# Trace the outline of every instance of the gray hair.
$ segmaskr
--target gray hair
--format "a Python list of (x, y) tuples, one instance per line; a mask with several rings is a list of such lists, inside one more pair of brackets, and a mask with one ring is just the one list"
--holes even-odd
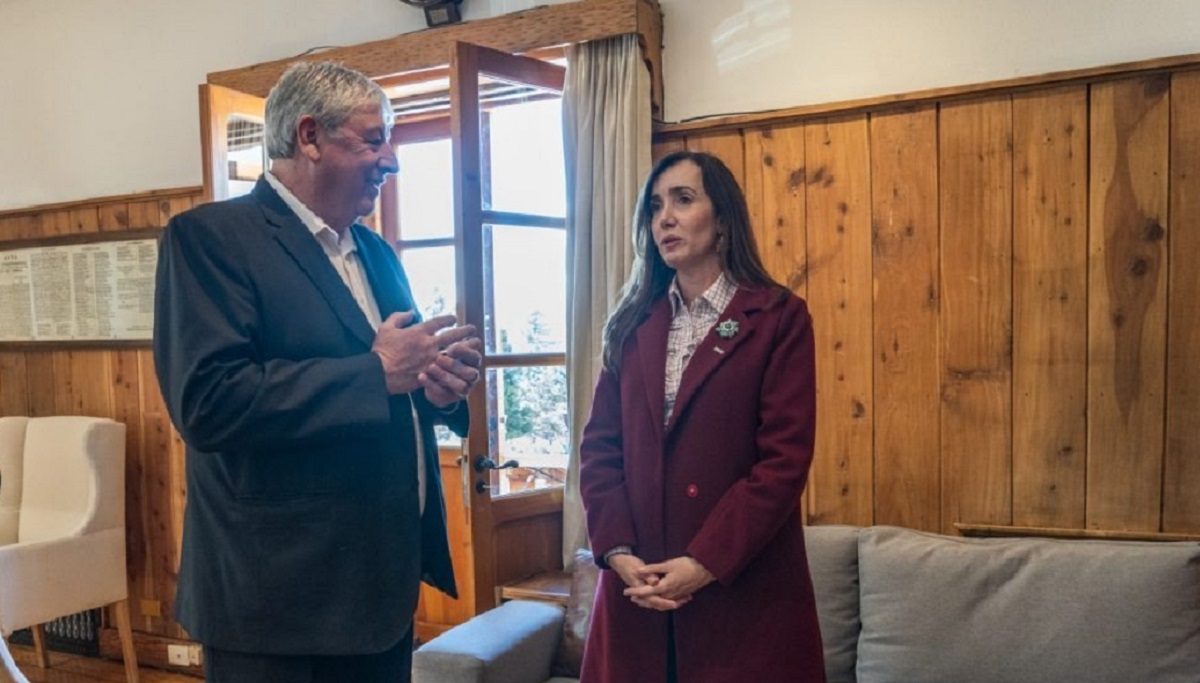
[(394, 114), (389, 99), (380, 86), (359, 72), (334, 62), (298, 62), (290, 65), (269, 93), (265, 107), (266, 150), (270, 159), (287, 159), (294, 155), (296, 147), (296, 126), (301, 116), (310, 115), (325, 129), (332, 131), (341, 127), (355, 110), (364, 106), (379, 105), (386, 126), (390, 127), (394, 120)]

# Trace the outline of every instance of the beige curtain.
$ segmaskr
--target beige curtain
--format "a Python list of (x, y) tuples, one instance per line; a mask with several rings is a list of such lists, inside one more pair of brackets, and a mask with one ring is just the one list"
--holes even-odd
[(602, 327), (630, 271), (633, 254), (630, 222), (640, 183), (651, 167), (651, 122), (650, 79), (635, 34), (570, 46), (564, 96), (564, 142), (567, 169), (568, 289), (567, 379), (571, 437), (571, 453), (564, 502), (564, 567), (571, 568), (576, 550), (589, 546), (579, 488), (578, 443), (590, 411), (593, 388), (601, 366)]

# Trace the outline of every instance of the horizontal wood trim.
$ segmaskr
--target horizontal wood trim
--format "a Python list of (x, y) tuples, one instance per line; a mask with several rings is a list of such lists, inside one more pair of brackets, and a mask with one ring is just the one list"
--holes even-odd
[(812, 118), (880, 111), (895, 108), (909, 108), (935, 101), (956, 100), (1008, 92), (1013, 93), (1038, 88), (1097, 80), (1126, 78), (1193, 69), (1200, 69), (1200, 53), (1196, 53), (1030, 76), (957, 86), (944, 87), (830, 103), (822, 103), (746, 114), (720, 115), (685, 122), (655, 125), (654, 142), (659, 143), (700, 131), (707, 133), (758, 126), (770, 126)]
[(563, 499), (563, 489), (558, 487), (514, 494), (493, 499), (491, 504), (493, 521), (495, 528), (517, 520), (538, 516), (562, 513)]
[(143, 202), (148, 200), (167, 199), (179, 197), (200, 195), (203, 191), (203, 186), (189, 186), (146, 191), (121, 195), (116, 195), (57, 203), (37, 205), (15, 209), (0, 210), (0, 218), (12, 218), (41, 213), (77, 209), (89, 209), (98, 207), (102, 205), (127, 202)]
[(1189, 534), (1086, 529), (1046, 528), (1042, 527), (989, 525), (956, 523), (955, 526), (963, 536), (972, 537), (1035, 537), (1069, 539), (1118, 540), (1167, 542), (1189, 541), (1200, 541), (1200, 534)]
[[(646, 3), (656, 6), (655, 0), (585, 0), (577, 2), (544, 6), (497, 17), (404, 34), (387, 39), (323, 51), (317, 59), (338, 61), (373, 78), (384, 78), (407, 72), (443, 66), (449, 62), (454, 43), (467, 42), (510, 53), (563, 44), (584, 42), (639, 32), (639, 5)], [(247, 67), (208, 74), (207, 82), (224, 86), (255, 95), (265, 96), (289, 64), (301, 57), (293, 57)]]
[(565, 353), (531, 353), (529, 354), (489, 354), (484, 357), (484, 366), (489, 369), (498, 368), (539, 366), (565, 366)]
[[(203, 666), (179, 666), (170, 663), (168, 657), (168, 645), (200, 646), (192, 641), (155, 635), (139, 631), (133, 631), (134, 646), (138, 661), (139, 667), (150, 667), (188, 673), (203, 678), (204, 672)], [(115, 625), (99, 629), (100, 656), (107, 659), (122, 660), (121, 642)]]
[(500, 596), (502, 601), (520, 599), (552, 602), (566, 606), (569, 600), (571, 581), (571, 574), (564, 571), (552, 571), (539, 573), (524, 579), (506, 584), (500, 588)]
[(124, 230), (117, 232), (99, 232), (79, 233), (3, 241), (0, 245), (0, 250), (5, 251), (36, 247), (67, 246), (82, 244), (89, 244), (146, 239), (157, 239), (163, 232), (163, 228), (143, 228)]

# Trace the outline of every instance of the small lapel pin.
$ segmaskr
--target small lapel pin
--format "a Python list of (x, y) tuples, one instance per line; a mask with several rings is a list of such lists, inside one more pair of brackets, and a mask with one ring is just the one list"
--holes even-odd
[(718, 346), (716, 346), (712, 349), (719, 354), (724, 354), (724, 350)]
[(736, 335), (739, 329), (738, 321), (732, 319), (728, 319), (719, 323), (716, 328), (719, 336), (724, 339), (730, 339)]

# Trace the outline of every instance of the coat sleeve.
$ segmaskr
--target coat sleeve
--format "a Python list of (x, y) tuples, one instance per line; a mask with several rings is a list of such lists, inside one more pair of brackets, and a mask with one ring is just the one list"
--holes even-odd
[(790, 517), (796, 514), (799, 498), (806, 482), (813, 455), (816, 420), (815, 348), (810, 315), (802, 299), (791, 297), (785, 302), (763, 377), (759, 409), (759, 425), (755, 440), (757, 459), (748, 476), (738, 481), (721, 497), (686, 550), (722, 583), (729, 586), (774, 537)]
[[(279, 445), (282, 438), (293, 446), (361, 436), (364, 430), (387, 427), (391, 414), (381, 360), (369, 351), (338, 357), (292, 360), (264, 356), (260, 340), (272, 331), (264, 330), (248, 261), (254, 257), (237, 238), (237, 229), (213, 229), (214, 222), (191, 212), (173, 218), (161, 238), (157, 268), (153, 352), (158, 380), (171, 418), (187, 443), (198, 450), (212, 452)], [(296, 315), (304, 315), (304, 302), (295, 300)]]
[(589, 536), (596, 562), (602, 568), (608, 568), (603, 556), (611, 548), (624, 545), (637, 549), (637, 540), (625, 482), (619, 378), (603, 369), (597, 383), (590, 416), (583, 432), (580, 449), (580, 489), (585, 511)]

